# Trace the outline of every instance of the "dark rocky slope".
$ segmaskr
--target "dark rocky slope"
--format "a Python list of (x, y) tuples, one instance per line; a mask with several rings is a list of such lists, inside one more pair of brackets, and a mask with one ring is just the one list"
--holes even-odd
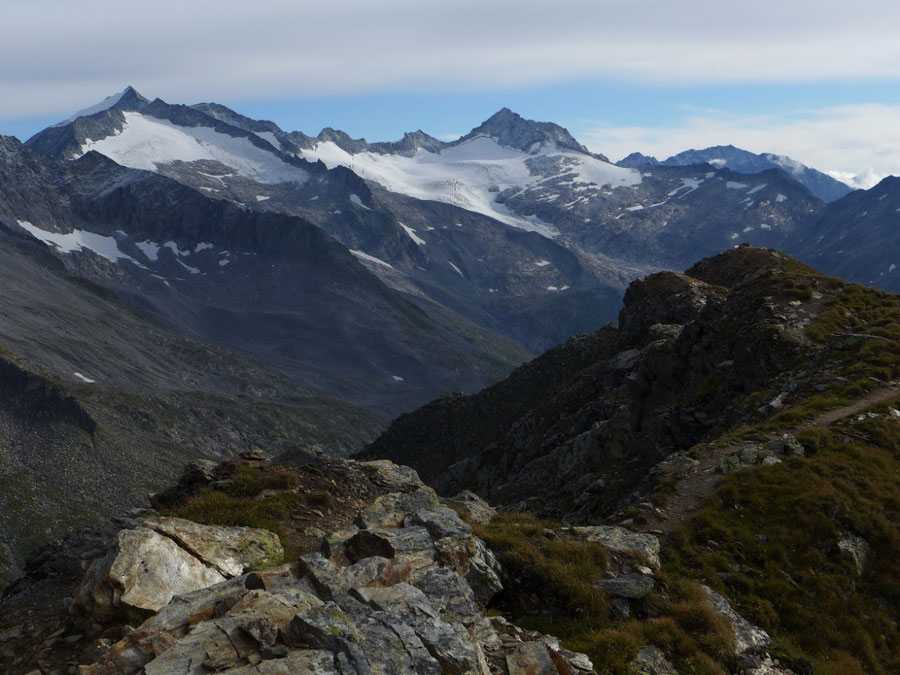
[[(900, 463), (900, 297), (827, 277), (776, 251), (742, 247), (699, 262), (683, 275), (660, 273), (630, 286), (618, 326), (577, 338), (517, 370), (509, 379), (474, 396), (445, 398), (398, 419), (363, 455), (395, 457), (420, 468), (441, 493), (469, 487), (521, 514), (501, 523), (487, 540), (516, 559), (536, 598), (560, 571), (514, 536), (514, 528), (531, 511), (572, 524), (612, 523), (662, 538), (661, 561), (670, 586), (680, 577), (701, 580), (732, 600), (740, 613), (769, 632), (778, 643), (781, 662), (796, 672), (893, 672), (900, 664), (900, 639), (895, 618), (900, 599), (898, 583)], [(616, 649), (638, 649), (626, 631), (642, 629), (629, 619), (613, 628), (586, 627), (578, 613), (600, 611), (590, 599), (580, 599), (558, 625), (582, 648), (611, 660)], [(698, 666), (686, 644), (671, 636), (667, 655), (679, 653), (683, 669), (719, 673), (712, 665)], [(768, 673), (758, 660), (742, 659), (725, 670)], [(527, 616), (539, 600), (517, 604)], [(540, 541), (540, 524), (529, 532)]]
[[(573, 339), (516, 370), (508, 379), (475, 395), (443, 397), (414, 412), (401, 416), (360, 456), (389, 457), (417, 467), (425, 480), (445, 494), (469, 487), (493, 501), (578, 523), (587, 523), (619, 513), (640, 501), (660, 479), (653, 467), (741, 426), (763, 421), (790, 403), (844, 381), (831, 362), (840, 351), (818, 331), (813, 339), (808, 332), (830, 317), (835, 303), (849, 296), (840, 281), (822, 276), (785, 255), (769, 250), (741, 247), (699, 262), (683, 275), (664, 272), (631, 284), (617, 325)], [(862, 330), (863, 320), (852, 318), (848, 327)], [(880, 336), (858, 338), (880, 342)]]
[(834, 275), (863, 284), (875, 286), (893, 292), (900, 292), (900, 178), (888, 177), (869, 190), (858, 190), (830, 204), (822, 215), (794, 234), (786, 245), (787, 249), (809, 263)]
[(0, 216), (10, 232), (27, 225), (35, 236), (54, 243), (67, 236), (68, 247), (48, 244), (50, 251), (69, 271), (114, 290), (122, 300), (154, 320), (176, 325), (181, 331), (257, 359), (311, 389), (363, 406), (385, 418), (448, 390), (474, 390), (498, 378), (529, 355), (524, 349), (427, 300), (391, 289), (363, 267), (353, 255), (316, 226), (298, 217), (243, 209), (224, 200), (211, 199), (172, 180), (143, 171), (129, 170), (94, 152), (70, 163), (42, 158), (12, 139), (0, 138)]
[(146, 493), (171, 480), (186, 459), (196, 457), (223, 458), (259, 445), (286, 450), (296, 446), (317, 445), (341, 455), (353, 451), (377, 432), (381, 421), (367, 412), (301, 387), (263, 364), (214, 347), (167, 327), (147, 321), (121, 302), (108, 290), (68, 274), (59, 260), (25, 233), (0, 230), (0, 442), (0, 581), (12, 579), (28, 550), (75, 527), (144, 503)]
[(817, 352), (802, 332), (835, 290), (829, 281), (820, 282), (803, 300), (797, 299), (807, 291), (791, 288), (790, 270), (801, 265), (779, 253), (743, 246), (697, 264), (684, 275), (662, 272), (630, 285), (618, 326), (578, 337), (517, 370), (510, 378), (474, 396), (440, 399), (413, 413), (402, 416), (363, 453), (367, 457), (386, 456), (416, 466), (442, 493), (468, 487), (505, 504), (528, 500), (529, 507), (583, 522), (618, 509), (652, 466), (671, 454), (713, 437), (758, 413), (747, 400), (751, 393), (787, 384)]

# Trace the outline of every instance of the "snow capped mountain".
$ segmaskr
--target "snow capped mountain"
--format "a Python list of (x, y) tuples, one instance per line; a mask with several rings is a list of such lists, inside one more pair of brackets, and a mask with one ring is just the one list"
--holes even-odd
[(130, 87), (125, 90), (36, 135), (28, 141), (29, 147), (41, 153), (73, 160), (91, 151), (99, 152), (124, 166), (163, 173), (193, 174), (201, 188), (213, 193), (222, 192), (225, 185), (250, 181), (258, 184), (305, 183), (312, 170), (305, 162), (281, 153), (278, 140), (265, 124), (258, 124), (259, 129), (248, 130), (228, 123), (219, 110), (219, 116), (184, 106), (172, 106), (158, 99), (151, 102)]
[[(505, 107), (456, 141), (443, 142), (418, 129), (395, 142), (370, 142), (327, 127), (315, 137), (299, 131), (286, 132), (270, 121), (251, 119), (219, 104), (171, 105), (158, 99), (150, 101), (129, 88), (60, 126), (51, 127), (27, 141), (32, 149), (64, 160), (98, 152), (123, 165), (153, 171), (210, 196), (250, 211), (301, 217), (338, 239), (352, 259), (394, 290), (428, 300), (488, 330), (497, 331), (537, 351), (615, 317), (625, 283), (655, 269), (682, 269), (695, 259), (744, 242), (778, 248), (797, 238), (824, 207), (808, 186), (849, 188), (788, 158), (748, 153), (730, 146), (683, 153), (663, 162), (635, 153), (616, 165), (589, 151), (559, 124), (527, 120)], [(172, 238), (136, 240), (121, 250), (143, 264), (141, 243), (160, 247)], [(177, 262), (207, 272), (205, 265), (175, 256)], [(180, 250), (188, 250), (208, 239), (187, 241)], [(229, 258), (211, 264), (234, 270)]]
[[(530, 153), (535, 152), (543, 146), (554, 145), (561, 150), (568, 150), (585, 154), (591, 154), (586, 147), (581, 144), (564, 128), (554, 123), (527, 120), (507, 108), (503, 108), (455, 143), (460, 143), (479, 136), (495, 138), (500, 145)], [(599, 159), (608, 163), (607, 158), (601, 155), (595, 155)]]
[[(124, 166), (152, 171), (178, 163), (190, 163), (212, 162), (231, 170), (231, 174), (209, 173), (220, 181), (233, 173), (264, 184), (287, 183), (302, 183), (309, 179), (309, 172), (285, 161), (272, 152), (273, 148), (260, 147), (248, 137), (233, 136), (208, 126), (183, 126), (139, 112), (123, 111), (124, 122), (117, 133), (98, 140), (86, 139), (79, 149), (81, 154), (96, 150)], [(210, 164), (201, 164), (202, 168), (210, 169)]]
[[(554, 237), (560, 235), (557, 228), (532, 215), (512, 211), (497, 199), (500, 194), (527, 192), (544, 182), (558, 180), (568, 182), (574, 190), (597, 193), (603, 186), (628, 188), (641, 182), (640, 172), (615, 166), (580, 149), (574, 150), (557, 143), (556, 138), (564, 138), (561, 133), (555, 136), (518, 133), (517, 129), (486, 123), (458, 141), (433, 150), (419, 147), (413, 155), (406, 153), (389, 154), (367, 150), (351, 152), (334, 140), (320, 140), (310, 149), (300, 150), (299, 155), (310, 160), (322, 160), (328, 167), (345, 166), (363, 178), (375, 182), (389, 190), (420, 199), (445, 202), (488, 216), (512, 226)], [(491, 119), (504, 115), (503, 110)]]
[(116, 105), (128, 94), (134, 91), (130, 86), (123, 91), (108, 97), (102, 101), (94, 105), (77, 112), (65, 120), (52, 126), (61, 127), (73, 122), (81, 117), (85, 117), (107, 110)]
[[(668, 158), (661, 163), (666, 166), (684, 166), (708, 163), (717, 168), (726, 167), (739, 173), (752, 174), (775, 168), (781, 169), (806, 186), (814, 194), (827, 203), (839, 199), (852, 191), (850, 187), (826, 174), (806, 166), (790, 157), (769, 153), (757, 154), (728, 145), (711, 147), (701, 150), (688, 150)], [(619, 166), (648, 166), (660, 163), (654, 158), (644, 156), (639, 153), (633, 153), (619, 162)]]

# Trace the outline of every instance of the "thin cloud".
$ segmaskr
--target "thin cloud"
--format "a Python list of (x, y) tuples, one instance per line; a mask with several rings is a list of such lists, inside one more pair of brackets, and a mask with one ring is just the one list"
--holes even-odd
[(586, 124), (579, 135), (589, 148), (618, 160), (636, 150), (662, 159), (687, 149), (732, 144), (754, 152), (771, 152), (787, 155), (856, 187), (869, 188), (887, 175), (900, 175), (900, 105), (861, 104), (793, 111), (784, 115), (757, 115), (751, 116), (720, 113), (689, 115), (670, 127), (633, 126), (627, 127), (606, 125), (601, 122)]
[(611, 78), (668, 86), (704, 83), (816, 81), (900, 77), (900, 49), (895, 28), (900, 22), (900, 3), (884, 0), (853, 3), (821, 0), (812, 11), (802, 3), (762, 0), (752, 3), (724, 3), (719, 0), (649, 0), (628, 4), (617, 0), (563, 0), (553, 3), (522, 0), (433, 2), (338, 0), (328, 3), (298, 3), (292, 0), (259, 0), (241, 5), (202, 0), (123, 4), (109, 0), (45, 0), (34, 2), (0, 0), (0, 119), (55, 113), (90, 104), (129, 83), (168, 100), (298, 98), (362, 94), (379, 91), (508, 89), (585, 78)]

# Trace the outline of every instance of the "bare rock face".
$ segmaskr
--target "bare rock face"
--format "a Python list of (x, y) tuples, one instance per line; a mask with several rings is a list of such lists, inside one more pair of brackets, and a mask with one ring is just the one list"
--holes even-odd
[(741, 666), (741, 671), (750, 675), (793, 675), (794, 671), (783, 666), (770, 655), (767, 650), (772, 646), (773, 642), (770, 636), (762, 629), (750, 623), (736, 612), (725, 598), (707, 586), (702, 586), (713, 608), (728, 621), (733, 631), (734, 647), (734, 652)]
[[(84, 675), (247, 673), (387, 674), (522, 675), (534, 673), (591, 673), (594, 667), (585, 655), (567, 651), (551, 636), (520, 629), (500, 617), (486, 617), (483, 608), (502, 587), (500, 566), (490, 550), (454, 511), (440, 504), (434, 491), (424, 486), (413, 471), (386, 461), (358, 462), (330, 459), (327, 469), (357, 487), (342, 493), (354, 506), (330, 522), (335, 530), (319, 540), (319, 549), (302, 554), (296, 562), (279, 564), (282, 552), (278, 539), (265, 530), (201, 525), (185, 520), (144, 513), (114, 529), (100, 531), (71, 571), (81, 578), (65, 620), (78, 633), (63, 663)], [(26, 601), (38, 575), (18, 588), (18, 598)], [(39, 663), (49, 655), (45, 651), (30, 663)]]
[(121, 530), (105, 555), (94, 560), (88, 568), (75, 596), (71, 612), (90, 616), (101, 624), (121, 616), (132, 621), (135, 617), (144, 618), (166, 606), (174, 596), (205, 588), (242, 574), (250, 568), (274, 564), (282, 559), (283, 551), (277, 536), (267, 531), (252, 528), (207, 526), (176, 518), (153, 517), (145, 520), (134, 528)]
[(637, 553), (647, 559), (651, 566), (656, 568), (660, 567), (660, 541), (655, 535), (644, 533), (636, 533), (619, 526), (584, 526), (573, 528), (574, 532), (582, 536), (588, 541), (600, 543), (607, 548), (614, 551)]
[(663, 326), (680, 326), (693, 321), (709, 300), (724, 298), (724, 290), (694, 278), (672, 272), (660, 272), (634, 282), (628, 288), (624, 297), (624, 306), (619, 316), (619, 336), (622, 347), (641, 345), (654, 336), (652, 328), (657, 325), (655, 332), (664, 332)]

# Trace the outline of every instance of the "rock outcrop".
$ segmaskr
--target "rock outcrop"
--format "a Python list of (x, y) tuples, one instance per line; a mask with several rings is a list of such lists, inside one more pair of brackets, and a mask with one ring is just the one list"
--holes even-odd
[[(27, 673), (34, 665), (49, 673), (77, 669), (83, 675), (103, 675), (229, 672), (244, 675), (250, 673), (430, 673), (526, 675), (532, 673), (588, 673), (594, 670), (588, 657), (564, 649), (554, 637), (520, 629), (500, 616), (486, 616), (483, 608), (502, 587), (502, 570), (494, 555), (455, 511), (441, 504), (433, 490), (423, 485), (414, 472), (386, 461), (358, 462), (322, 458), (322, 464), (302, 470), (327, 483), (329, 475), (344, 479), (331, 507), (324, 499), (318, 522), (326, 532), (292, 562), (279, 564), (284, 551), (276, 534), (259, 529), (201, 524), (148, 511), (73, 538), (33, 559), (30, 575), (16, 584), (2, 603), (5, 618), (39, 620), (49, 629), (61, 627), (35, 647), (36, 625), (22, 622), (8, 644), (32, 645), (10, 661), (11, 673)], [(260, 453), (248, 453), (218, 466), (191, 464), (177, 487), (154, 497), (154, 503), (174, 505), (219, 489), (234, 489), (234, 483), (249, 467), (258, 472), (269, 466)], [(472, 495), (460, 499), (486, 514), (491, 508)], [(72, 593), (62, 608), (58, 602), (61, 593)], [(342, 502), (362, 506), (351, 511)]]
[(106, 624), (117, 617), (127, 622), (148, 617), (165, 607), (173, 597), (211, 586), (243, 574), (249, 569), (272, 566), (282, 561), (283, 551), (277, 536), (265, 530), (241, 527), (205, 526), (180, 518), (150, 517), (133, 528), (121, 530), (105, 555), (93, 560), (75, 594), (72, 611), (87, 616), (93, 621)]
[[(473, 396), (442, 399), (400, 418), (359, 456), (367, 458), (387, 457), (422, 470), (423, 478), (443, 495), (469, 489), (495, 503), (531, 511), (576, 524), (592, 524), (645, 500), (654, 483), (654, 467), (739, 424), (769, 416), (785, 405), (801, 382), (821, 377), (813, 365), (823, 349), (806, 338), (805, 330), (838, 286), (777, 251), (744, 246), (700, 261), (684, 274), (661, 272), (630, 284), (618, 324), (577, 338), (518, 369), (508, 379)], [(795, 440), (774, 439), (772, 445), (748, 456), (723, 459), (723, 469), (729, 471), (784, 454), (797, 456), (804, 451)], [(749, 394), (770, 388), (779, 393), (777, 405), (763, 406)]]

